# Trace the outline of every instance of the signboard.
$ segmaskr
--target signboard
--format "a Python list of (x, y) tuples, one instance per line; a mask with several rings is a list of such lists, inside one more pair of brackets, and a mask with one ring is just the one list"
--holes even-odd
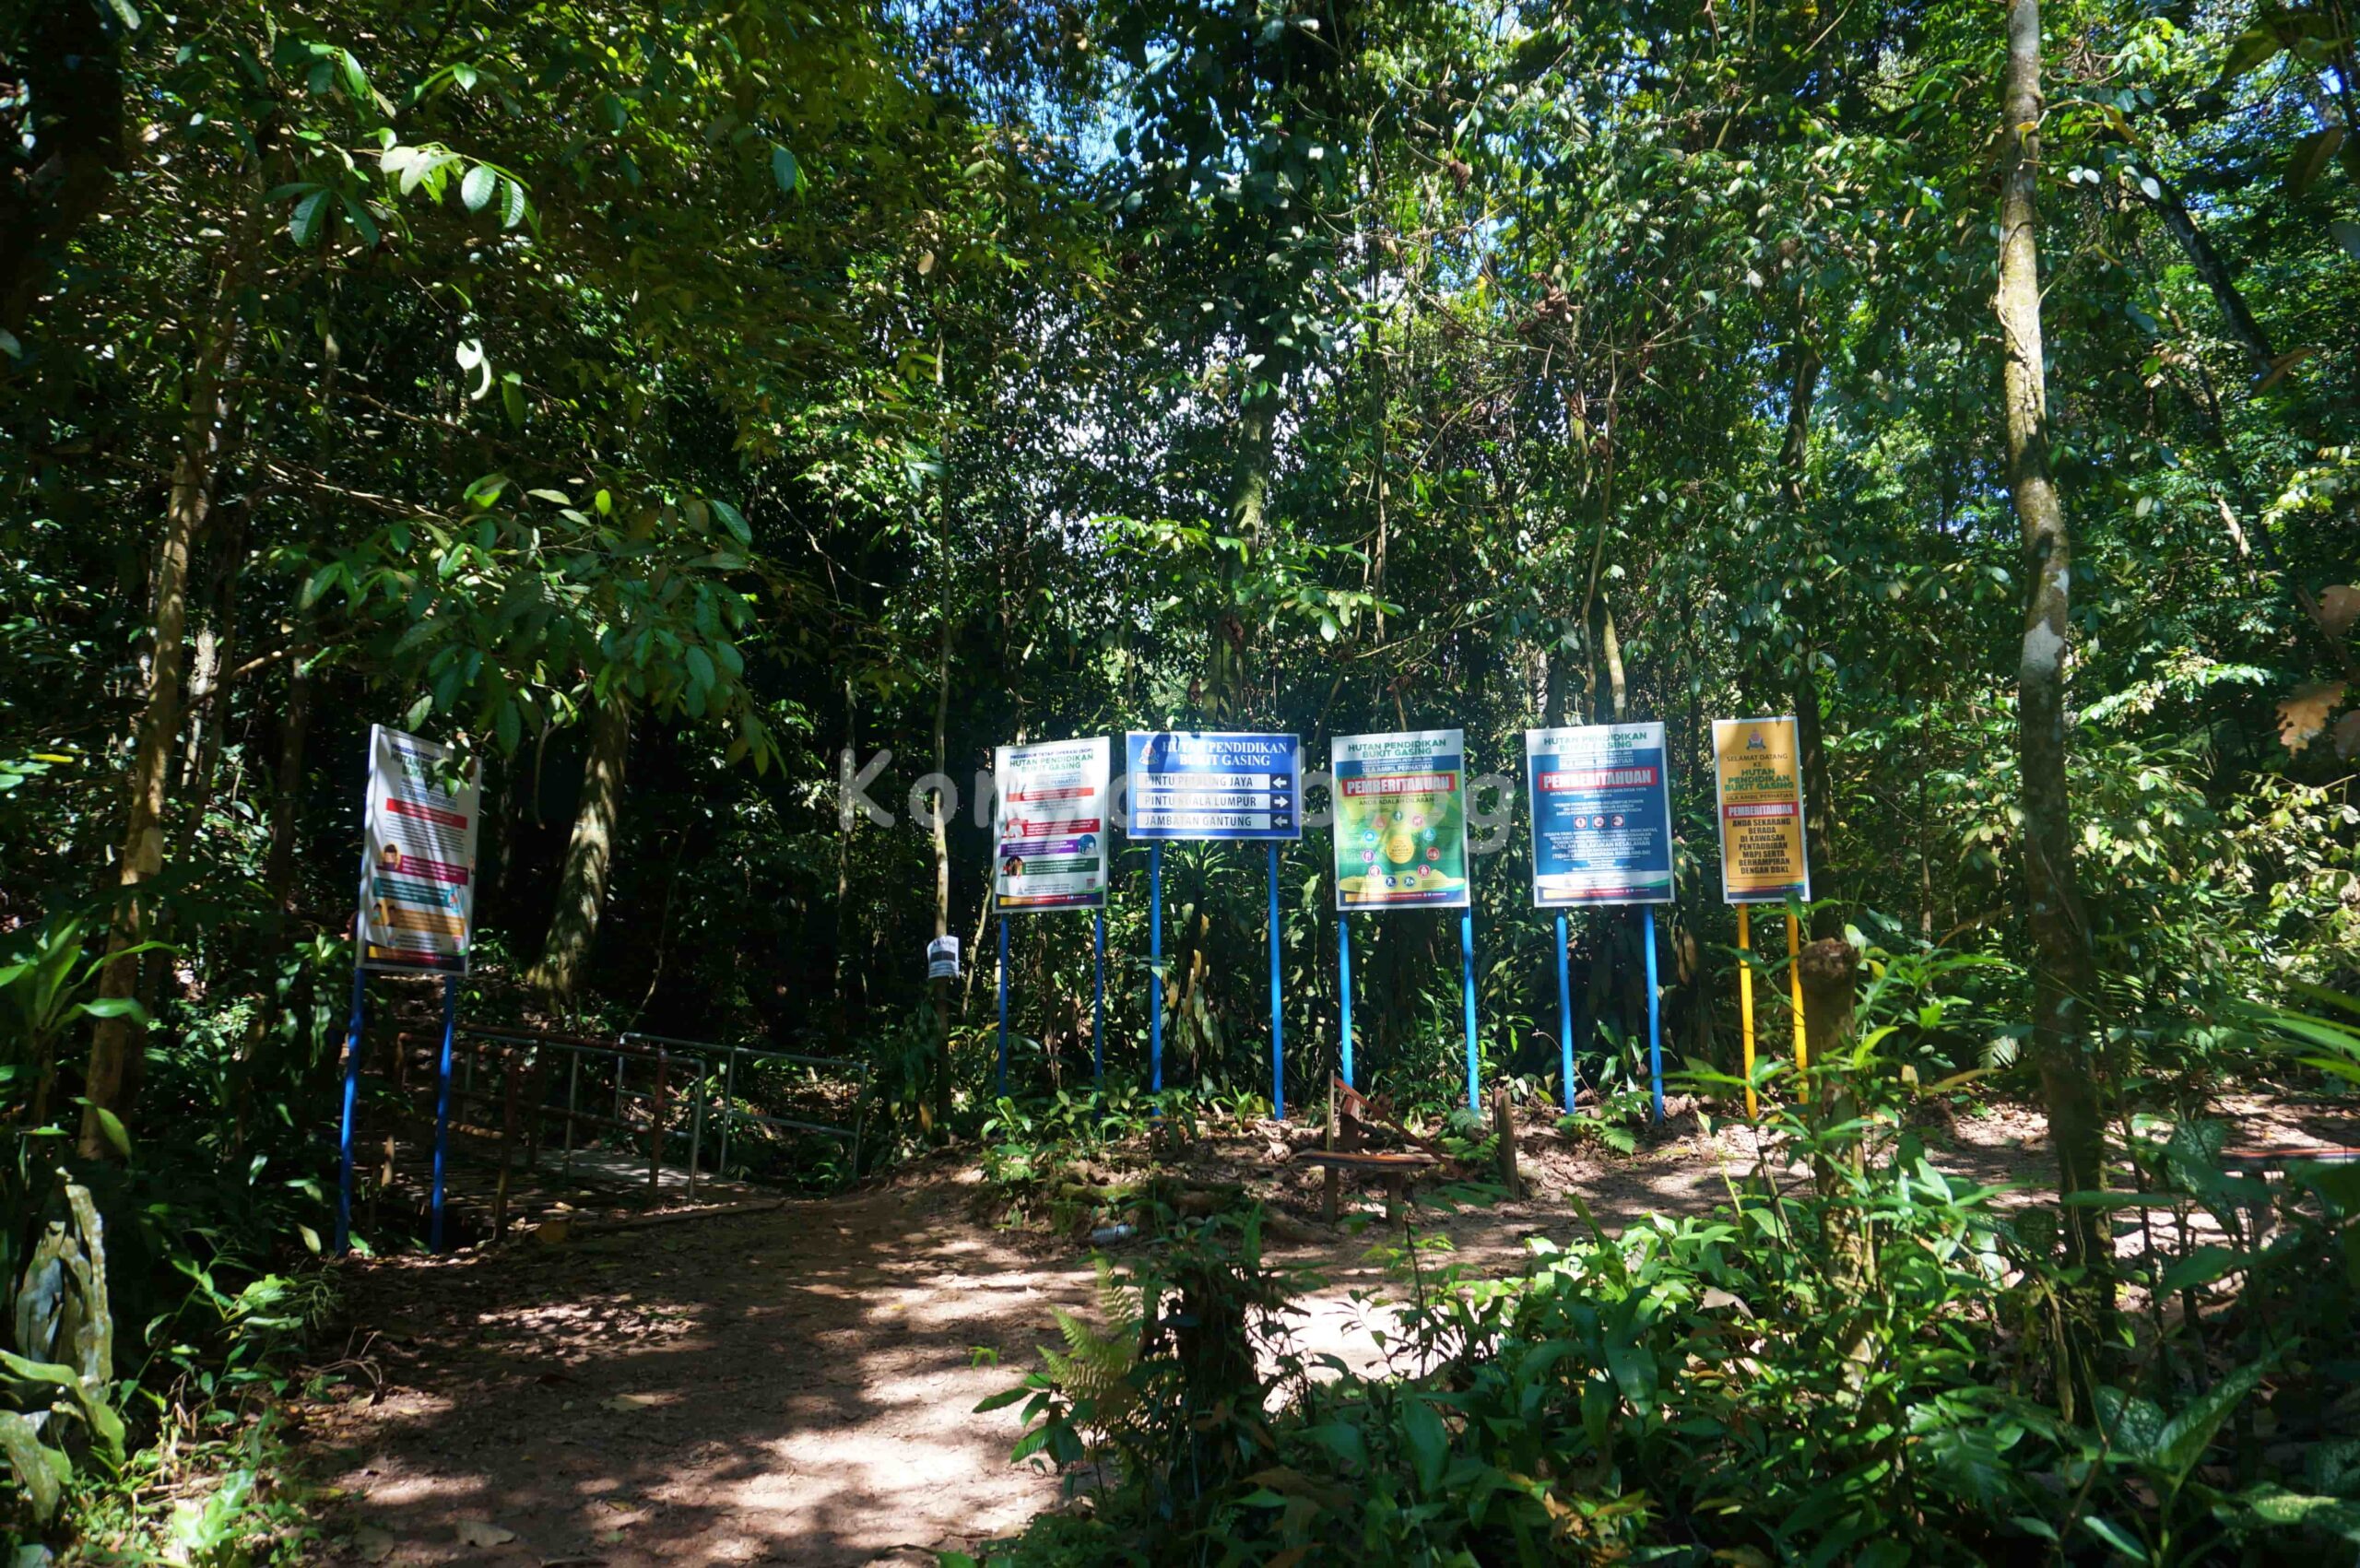
[(960, 978), (960, 940), (954, 934), (930, 939), (926, 950), (928, 980)]
[(1673, 862), (1664, 725), (1658, 722), (1527, 730), (1525, 737), (1528, 798), (1533, 833), (1533, 897), (1536, 907), (1575, 907), (1598, 904), (1671, 902), (1673, 896)]
[(372, 725), (356, 937), (361, 968), (395, 972), (466, 973), (478, 842), (479, 783), (472, 763), (463, 780), (454, 781), (447, 769), (448, 749), (382, 725)]
[(1111, 771), (1111, 742), (1103, 737), (996, 748), (994, 771), (997, 787), (995, 812), (995, 911), (1000, 914), (1104, 907), (1108, 882), (1107, 806)]
[(1338, 906), (1341, 910), (1395, 907), (1467, 907), (1469, 902), (1463, 729), (1339, 737), (1333, 743)]
[(1810, 882), (1805, 845), (1796, 720), (1791, 717), (1714, 721), (1713, 732), (1724, 902), (1782, 902), (1791, 894), (1809, 901)]
[(1127, 737), (1128, 811), (1126, 832), (1135, 842), (1164, 842), (1196, 840), (1292, 841), (1301, 838), (1301, 773), (1299, 740), (1294, 735), (1171, 732), (1130, 732)]

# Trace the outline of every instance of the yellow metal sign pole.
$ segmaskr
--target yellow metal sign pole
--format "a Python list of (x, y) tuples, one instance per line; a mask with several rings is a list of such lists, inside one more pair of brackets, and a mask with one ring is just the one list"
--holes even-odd
[(1799, 1074), (1808, 1069), (1808, 1061), (1804, 1017), (1804, 1001), (1799, 965), (1799, 922), (1790, 909), (1786, 917), (1787, 942), (1789, 960), (1790, 995), (1793, 1016), (1793, 1039), (1795, 1058)]
[(1749, 955), (1751, 945), (1750, 905), (1740, 902), (1737, 905), (1737, 944), (1740, 953), (1740, 984), (1746, 1104), (1749, 1120), (1756, 1117), (1758, 1109), (1752, 1081), (1755, 1058), (1755, 1022), (1752, 968)]

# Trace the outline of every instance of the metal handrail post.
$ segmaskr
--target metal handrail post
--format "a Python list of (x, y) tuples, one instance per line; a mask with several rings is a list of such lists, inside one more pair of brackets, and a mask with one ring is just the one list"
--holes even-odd
[(701, 1063), (696, 1080), (695, 1098), (692, 1108), (687, 1182), (687, 1197), (691, 1203), (696, 1198), (701, 1154), (701, 1142), (705, 1113), (705, 1067)]
[(735, 1074), (739, 1047), (733, 1045), (727, 1047), (728, 1055), (725, 1069), (718, 1174), (726, 1179), (730, 1140), (736, 1114)]
[(569, 1052), (570, 1064), (568, 1093), (564, 1137), (564, 1171), (570, 1177), (572, 1168), (575, 1122), (578, 1107), (579, 1071), (581, 1057), (580, 1053)]
[(864, 1063), (861, 1088), (857, 1101), (850, 1166), (845, 1184), (848, 1187), (857, 1181), (860, 1168), (859, 1161), (873, 1074), (871, 1069)]

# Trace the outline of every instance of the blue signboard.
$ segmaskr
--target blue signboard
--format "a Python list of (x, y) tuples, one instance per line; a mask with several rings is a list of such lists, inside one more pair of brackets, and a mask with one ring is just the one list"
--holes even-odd
[(1292, 841), (1301, 838), (1301, 771), (1299, 738), (1293, 735), (1171, 732), (1130, 732), (1127, 737), (1127, 837), (1145, 843), (1200, 840), (1245, 841)]
[(1533, 888), (1536, 907), (1575, 907), (1601, 904), (1671, 902), (1673, 896), (1672, 851), (1663, 725), (1658, 722), (1526, 731), (1528, 784), (1534, 844)]

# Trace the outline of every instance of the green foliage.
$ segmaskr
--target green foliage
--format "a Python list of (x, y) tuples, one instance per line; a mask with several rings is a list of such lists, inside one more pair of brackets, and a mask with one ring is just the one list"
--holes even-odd
[[(248, 1298), (311, 1253), (324, 1222), (359, 748), (370, 722), (427, 729), (488, 766), (472, 1017), (534, 1017), (513, 957), (549, 930), (591, 713), (629, 711), (628, 783), (584, 1015), (687, 1037), (753, 1040), (872, 1065), (873, 1149), (977, 1136), (996, 1192), (1060, 1226), (1150, 1203), (1126, 1164), (1150, 1121), (1170, 1138), (1268, 1092), (1262, 867), (1219, 847), (1165, 856), (1167, 949), (1150, 976), (1143, 855), (1127, 851), (1107, 913), (1103, 1024), (1094, 962), (1068, 921), (1019, 924), (1010, 1083), (999, 1083), (991, 1006), (971, 974), (926, 997), (920, 945), (938, 929), (983, 947), (988, 828), (964, 813), (945, 829), (943, 860), (907, 819), (908, 787), (1018, 737), (1142, 726), (1292, 730), (1315, 761), (1340, 733), (1463, 725), (1475, 768), (1511, 773), (1537, 724), (1662, 718), (1671, 730), (1677, 900), (1659, 912), (1662, 990), (1645, 996), (1636, 925), (1584, 913), (1570, 942), (1582, 1071), (1604, 1103), (1575, 1125), (1613, 1147), (1634, 1143), (1648, 1001), (1709, 1115), (1737, 1085), (1731, 917), (1717, 898), (1707, 719), (1798, 710), (1824, 736), (1819, 925), (1860, 936), (1865, 1029), (1882, 1067), (2027, 1095), (2036, 975), (2013, 689), (2026, 570), (1993, 404), (1991, 136), (2001, 39), (1990, 9), (1956, 6), (1538, 2), (1510, 11), (1393, 0), (1316, 13), (1199, 2), (1077, 7), (684, 1), (667, 6), (232, 0), (180, 9), (58, 0), (0, 37), (0, 1263), (25, 1263), (80, 1108), (115, 1168), (80, 1171), (106, 1219), (160, 1429), (174, 1385), (244, 1401), (302, 1314)], [(2350, 30), (2326, 10), (2053, 0), (2040, 195), (2048, 431), (2076, 551), (2067, 709), (2090, 1055), (2119, 1155), (2191, 1218), (2247, 1213), (2187, 1172), (2178, 1130), (2230, 1089), (2339, 1090), (2355, 1078), (2347, 995), (2360, 948), (2353, 543), (2360, 135)], [(2011, 1498), (2083, 1551), (2189, 1553), (2245, 1506), (2198, 1466), (2077, 1459), (2088, 1366), (2040, 1369), (2043, 1315), (2078, 1283), (2042, 1266), (2045, 1248), (1953, 1212), (1896, 1155), (1825, 1150), (1835, 1190), (1725, 1221), (1800, 1238), (1851, 1225), (1895, 1274), (1881, 1345), (2012, 1337), (2004, 1376), (1901, 1352), (1883, 1397), (2050, 1399), (2000, 1468), (2090, 1483), (2083, 1514)], [(1424, 1125), (1461, 1093), (1457, 933), (1430, 912), (1354, 931), (1358, 1072)], [(1780, 1362), (1774, 1421), (1665, 1436), (1634, 1406), (1609, 1404), (1609, 1436), (1658, 1457), (1627, 1482), (1505, 1471), (1581, 1514), (1577, 1538), (1671, 1546), (1668, 1523), (1741, 1444), (1823, 1442), (1809, 1424), (1849, 1396)], [(1530, 915), (1528, 845), (1511, 815), (1476, 874), (1480, 1066), (1533, 1086), (1559, 1071), (1554, 941)], [(1523, 1519), (1450, 1478), (1493, 1440), (1448, 1402), (1469, 1388), (1422, 1383), (1355, 1439), (1418, 1530), (1459, 1513)], [(1280, 871), (1288, 1098), (1326, 1083), (1343, 999), (1317, 832)], [(1744, 1488), (1770, 1510), (1821, 1497), (1821, 1542), (1876, 1518), (1951, 1519), (1917, 1438), (1826, 1450), (1850, 1491), (1768, 1446)], [(2259, 1279), (2309, 1312), (2308, 1285), (2268, 1261), (2300, 1244), (2342, 1248), (2341, 1220), (2168, 1260), (2216, 1318)], [(2133, 1396), (2187, 1409), (2260, 1360), (2243, 1320)], [(2252, 1528), (2326, 1527), (2342, 1482), (2254, 1498)], [(127, 846), (121, 761), (154, 742), (161, 818)], [(1919, 1276), (1908, 1250), (2023, 1254), (2021, 1281)], [(126, 1083), (92, 1083), (77, 1058), (109, 1020), (140, 1025)], [(1226, 1501), (1282, 1536), (1327, 1516), (1328, 1491)], [(763, 1174), (842, 1172), (842, 1157), (749, 1139)], [(1755, 1261), (1745, 1288), (1798, 1313), (1828, 1293)], [(1170, 1095), (1140, 1099), (1150, 1008), (1163, 1008)], [(194, 1509), (180, 1541), (194, 1560), (250, 1508)], [(889, 749), (867, 821), (835, 785)], [(169, 514), (188, 524), (185, 592), (167, 606)], [(1658, 1240), (1671, 1276), (1707, 1278), (1705, 1242)], [(2202, 1341), (2219, 1326), (2185, 1308), (2140, 1332)], [(1711, 1324), (1675, 1291), (1651, 1311), (1697, 1340)], [(1756, 973), (1766, 1039), (1786, 975), (1774, 950)], [(2247, 1400), (2285, 1405), (2283, 1360)]]
[[(2033, 1237), (2056, 1233), (1935, 1168), (1906, 1117), (1911, 1100), (1895, 1059), (1866, 1045), (1853, 1060), (1816, 1070), (1857, 1102), (1843, 1121), (1774, 1116), (1782, 1151), (1734, 1188), (1731, 1204), (1708, 1219), (1654, 1218), (1563, 1249), (1540, 1242), (1522, 1277), (1491, 1283), (1448, 1269), (1402, 1309), (1381, 1368), (1296, 1382), (1283, 1350), (1268, 1362), (1279, 1370), (1231, 1406), (1277, 1412), (1247, 1432), (1225, 1489), (1180, 1511), (1137, 1459), (1103, 1487), (1093, 1518), (1108, 1559), (1293, 1562), (1305, 1550), (1350, 1549), (1362, 1561), (1991, 1561), (2062, 1547), (2069, 1560), (2104, 1550), (2158, 1565), (2349, 1536), (2360, 1517), (2342, 1315), (2360, 1279), (2342, 1264), (2354, 1214), (2348, 1167), (2299, 1168), (2286, 1191), (2253, 1193), (2218, 1170), (2219, 1127), (2184, 1123), (2154, 1156), (2148, 1206), (2209, 1205), (2236, 1244), (2165, 1246), (2149, 1254), (2165, 1292), (2245, 1279), (2232, 1315), (2191, 1308), (2098, 1388), (2096, 1408), (2075, 1418), (2057, 1266)], [(1057, 1420), (1059, 1384), (1037, 1379), (1034, 1417)], [(2257, 1200), (2280, 1224), (2264, 1243), (2240, 1219)], [(1129, 1374), (1142, 1390), (1184, 1373), (1142, 1363)], [(1074, 1527), (1061, 1524), (1038, 1560), (1053, 1561)], [(1035, 1562), (1030, 1538), (997, 1562)]]

